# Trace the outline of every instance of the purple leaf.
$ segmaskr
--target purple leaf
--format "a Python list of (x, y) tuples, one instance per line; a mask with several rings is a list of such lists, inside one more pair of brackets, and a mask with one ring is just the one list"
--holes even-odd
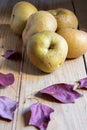
[(17, 59), (18, 58), (19, 60), (20, 53), (14, 50), (7, 50), (2, 56), (6, 58), (7, 59)]
[(29, 120), (29, 125), (32, 125), (36, 127), (41, 130), (46, 130), (47, 127), (50, 120), (50, 115), (53, 111), (54, 113), (54, 110), (48, 106), (44, 105), (40, 103), (36, 103), (32, 105), (31, 105), (30, 109), (31, 113), (30, 122)]
[(11, 120), (13, 120), (14, 116), (14, 112), (18, 106), (18, 102), (15, 101), (4, 96), (0, 96), (0, 117), (4, 119)]
[(87, 77), (85, 78), (83, 78), (78, 81), (79, 85), (78, 88), (83, 88), (87, 89)]
[(14, 82), (14, 75), (11, 73), (6, 74), (0, 73), (0, 85), (1, 85), (5, 87), (13, 84)]
[(40, 92), (43, 93), (51, 95), (53, 97), (59, 101), (64, 103), (68, 103), (75, 102), (75, 98), (76, 99), (82, 96), (81, 94), (74, 90), (73, 91), (74, 85), (61, 83), (59, 84), (55, 84), (50, 86), (46, 88), (41, 90)]

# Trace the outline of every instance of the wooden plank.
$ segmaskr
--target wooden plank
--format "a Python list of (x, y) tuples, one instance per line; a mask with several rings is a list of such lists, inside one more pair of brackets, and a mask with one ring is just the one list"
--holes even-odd
[[(49, 85), (56, 83), (64, 82), (68, 83), (72, 83), (85, 76), (87, 76), (86, 75), (83, 58), (81, 57), (78, 58), (73, 60), (67, 60), (59, 69), (54, 72), (50, 74), (45, 74), (33, 66), (27, 58), (26, 54), (25, 53), (24, 61), (22, 79), (21, 85), (20, 100), (19, 109), (17, 121), (17, 125), (15, 124), (12, 130), (20, 130), (18, 129), (25, 130), (35, 130), (37, 129), (32, 126), (29, 126), (27, 125), (28, 121), (28, 115), (27, 110), (32, 103), (39, 102), (46, 104), (52, 107), (55, 111), (50, 122), (48, 127), (47, 130), (51, 130), (55, 129), (60, 130), (86, 130), (87, 118), (87, 111), (86, 107), (87, 103), (86, 101), (87, 95), (86, 95), (82, 98), (78, 99), (75, 104), (61, 104), (50, 99), (41, 95), (35, 96), (35, 95), (40, 89), (44, 88)], [(47, 8), (50, 9), (60, 7), (65, 7), (69, 9), (73, 10), (71, 2), (59, 2), (56, 0), (54, 1), (56, 2), (49, 0), (49, 6), (46, 1), (43, 0), (43, 4), (39, 1), (37, 1), (37, 7), (38, 5), (39, 9), (43, 9), (47, 10)], [(84, 94), (86, 92), (78, 90), (82, 93)], [(26, 112), (27, 114), (27, 116), (25, 116), (26, 114), (23, 114)]]
[[(14, 84), (4, 89), (0, 88), (0, 96), (5, 96), (17, 101), (19, 100), (19, 94), (21, 74), (19, 73), (21, 73), (20, 69), (21, 71), (21, 67), (22, 61), (21, 63), (21, 58), (17, 60), (8, 60), (1, 56), (6, 50), (15, 50), (21, 53), (22, 53), (22, 42), (21, 38), (14, 34), (10, 28), (9, 24), (10, 16), (9, 12), (10, 8), (9, 0), (3, 1), (5, 0), (1, 0), (0, 3), (0, 72), (5, 73), (12, 73), (14, 74), (15, 80)], [(13, 125), (14, 123), (15, 125), (16, 119), (17, 111), (16, 111), (14, 120), (10, 122), (3, 120), (0, 119), (0, 130), (11, 130)]]
[[(46, 1), (42, 0), (37, 0), (37, 5), (36, 5), (40, 11), (41, 10), (43, 9), (44, 10), (55, 9), (59, 7), (62, 7), (62, 4), (64, 8), (65, 7), (69, 8), (70, 4), (70, 1), (72, 0), (50, 0)], [(69, 6), (68, 7), (68, 5), (69, 5)], [(72, 7), (71, 6), (71, 8), (72, 8)]]
[(79, 21), (79, 25), (80, 29), (84, 30), (87, 29), (87, 19), (86, 15), (87, 9), (87, 1), (85, 0), (84, 1), (84, 2), (80, 0), (74, 0), (76, 1), (73, 0), (73, 1), (75, 8), (76, 14), (78, 18)]
[[(76, 13), (79, 21), (79, 27), (82, 31), (83, 30), (87, 32), (87, 19), (86, 14), (87, 16), (86, 12), (87, 14), (87, 1), (85, 0), (84, 1), (84, 2), (80, 0), (76, 0), (74, 1), (73, 1), (75, 8)], [(86, 69), (87, 72), (87, 52), (85, 55)]]

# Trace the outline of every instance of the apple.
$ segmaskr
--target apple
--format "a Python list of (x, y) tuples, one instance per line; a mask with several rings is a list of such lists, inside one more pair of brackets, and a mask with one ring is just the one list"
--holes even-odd
[(65, 28), (67, 29), (62, 29), (58, 31), (58, 35), (59, 34), (63, 37), (64, 37), (67, 42), (68, 46), (68, 51), (67, 58), (76, 58), (82, 55), (86, 52), (87, 52), (87, 33), (83, 31), (75, 29), (69, 28)]
[(55, 32), (57, 28), (57, 22), (54, 16), (47, 11), (39, 11), (35, 13), (30, 16), (28, 20), (22, 35), (24, 45), (26, 45), (28, 40), (30, 36), (34, 34), (40, 32), (49, 30), (47, 31), (54, 31)]
[(54, 15), (57, 21), (57, 30), (61, 29), (62, 28), (76, 28), (77, 30), (78, 26), (78, 20), (75, 14), (70, 10), (63, 8), (59, 8), (54, 10), (49, 10), (50, 13), (53, 14), (53, 17)]
[(28, 2), (21, 1), (21, 2), (16, 3), (13, 8), (10, 21), (10, 25), (12, 30), (16, 33), (20, 35), (21, 35), (23, 31), (27, 21), (30, 15), (36, 12), (37, 12), (37, 8), (35, 6)]
[(64, 62), (66, 58), (68, 50), (68, 46), (66, 40), (61, 36), (54, 32), (50, 31), (42, 31), (44, 32), (40, 32), (33, 35), (29, 38), (27, 45), (27, 55), (31, 62), (38, 68), (44, 72), (49, 73), (53, 72), (54, 71), (61, 66)]

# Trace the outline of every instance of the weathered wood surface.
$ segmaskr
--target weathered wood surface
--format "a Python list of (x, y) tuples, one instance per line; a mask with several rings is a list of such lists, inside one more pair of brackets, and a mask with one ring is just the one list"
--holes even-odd
[[(26, 55), (24, 48), (22, 46), (22, 39), (13, 33), (11, 29), (10, 30), (9, 22), (12, 9), (13, 5), (19, 0), (0, 0), (0, 55), (2, 55), (6, 49), (13, 49), (18, 50), (22, 54), (22, 58), (16, 61), (12, 60), (7, 60), (1, 56), (0, 61), (0, 72), (6, 73), (9, 72), (14, 73), (15, 79), (15, 83), (11, 86), (7, 88), (3, 89), (0, 89), (0, 95), (3, 95), (11, 98), (12, 99), (19, 101), (19, 106), (17, 110), (16, 111), (14, 119), (12, 122), (8, 122), (0, 119), (0, 130), (36, 130), (36, 128), (26, 125), (28, 120), (28, 114), (25, 118), (24, 114), (32, 103), (39, 102), (46, 104), (52, 107), (55, 111), (52, 117), (48, 127), (47, 130), (54, 130), (52, 129), (59, 130), (87, 130), (87, 91), (80, 90), (78, 91), (84, 94), (84, 96), (83, 97), (78, 99), (74, 104), (70, 103), (71, 104), (63, 104), (56, 102), (52, 100), (47, 97), (43, 97), (42, 95), (35, 95), (40, 89), (44, 88), (49, 85), (56, 83), (64, 82), (68, 83), (72, 83), (86, 76), (86, 71), (87, 55), (79, 57), (79, 58), (72, 60), (66, 60), (66, 62), (59, 69), (54, 72), (50, 74), (47, 74), (43, 73), (33, 66), (27, 58)], [(85, 0), (84, 1), (78, 0), (64, 0), (64, 2), (59, 0), (27, 0), (32, 3), (39, 9), (45, 9), (43, 10), (53, 9), (58, 7), (62, 7), (67, 8), (75, 12), (78, 18), (79, 22), (79, 28), (82, 29), (87, 29), (87, 19), (86, 15), (87, 9), (87, 1)]]

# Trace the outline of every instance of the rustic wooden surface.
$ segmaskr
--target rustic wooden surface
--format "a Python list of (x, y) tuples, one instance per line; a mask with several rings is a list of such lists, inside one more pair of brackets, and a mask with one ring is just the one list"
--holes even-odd
[[(15, 100), (19, 101), (19, 106), (15, 113), (15, 116), (13, 121), (9, 122), (0, 119), (0, 130), (36, 130), (36, 128), (32, 126), (32, 127), (27, 125), (28, 119), (28, 113), (25, 117), (25, 113), (31, 104), (36, 102), (40, 102), (48, 105), (52, 107), (55, 111), (49, 124), (47, 130), (54, 130), (52, 129), (59, 130), (87, 130), (87, 91), (85, 90), (80, 90), (78, 91), (85, 95), (83, 97), (78, 99), (75, 103), (65, 104), (59, 103), (52, 100), (47, 97), (43, 97), (42, 95), (36, 95), (37, 91), (48, 86), (49, 85), (56, 83), (64, 82), (68, 83), (72, 83), (76, 81), (81, 78), (86, 77), (87, 67), (87, 54), (76, 59), (70, 60), (66, 60), (66, 61), (59, 69), (54, 72), (50, 74), (46, 74), (40, 71), (32, 65), (28, 59), (27, 59), (25, 51), (22, 45), (22, 38), (14, 34), (10, 28), (9, 23), (11, 13), (13, 6), (19, 0), (0, 0), (0, 55), (1, 55), (8, 49), (14, 49), (20, 52), (22, 56), (22, 58), (16, 61), (12, 60), (7, 60), (1, 56), (0, 59), (0, 72), (7, 73), (9, 72), (14, 73), (15, 79), (15, 83), (11, 86), (5, 89), (0, 89), (0, 95), (3, 95)], [(79, 29), (86, 30), (87, 30), (87, 0), (82, 1), (80, 0), (27, 0), (32, 3), (39, 9), (45, 9), (43, 10), (53, 9), (58, 7), (62, 7), (67, 8), (75, 12), (78, 18), (79, 22)]]

